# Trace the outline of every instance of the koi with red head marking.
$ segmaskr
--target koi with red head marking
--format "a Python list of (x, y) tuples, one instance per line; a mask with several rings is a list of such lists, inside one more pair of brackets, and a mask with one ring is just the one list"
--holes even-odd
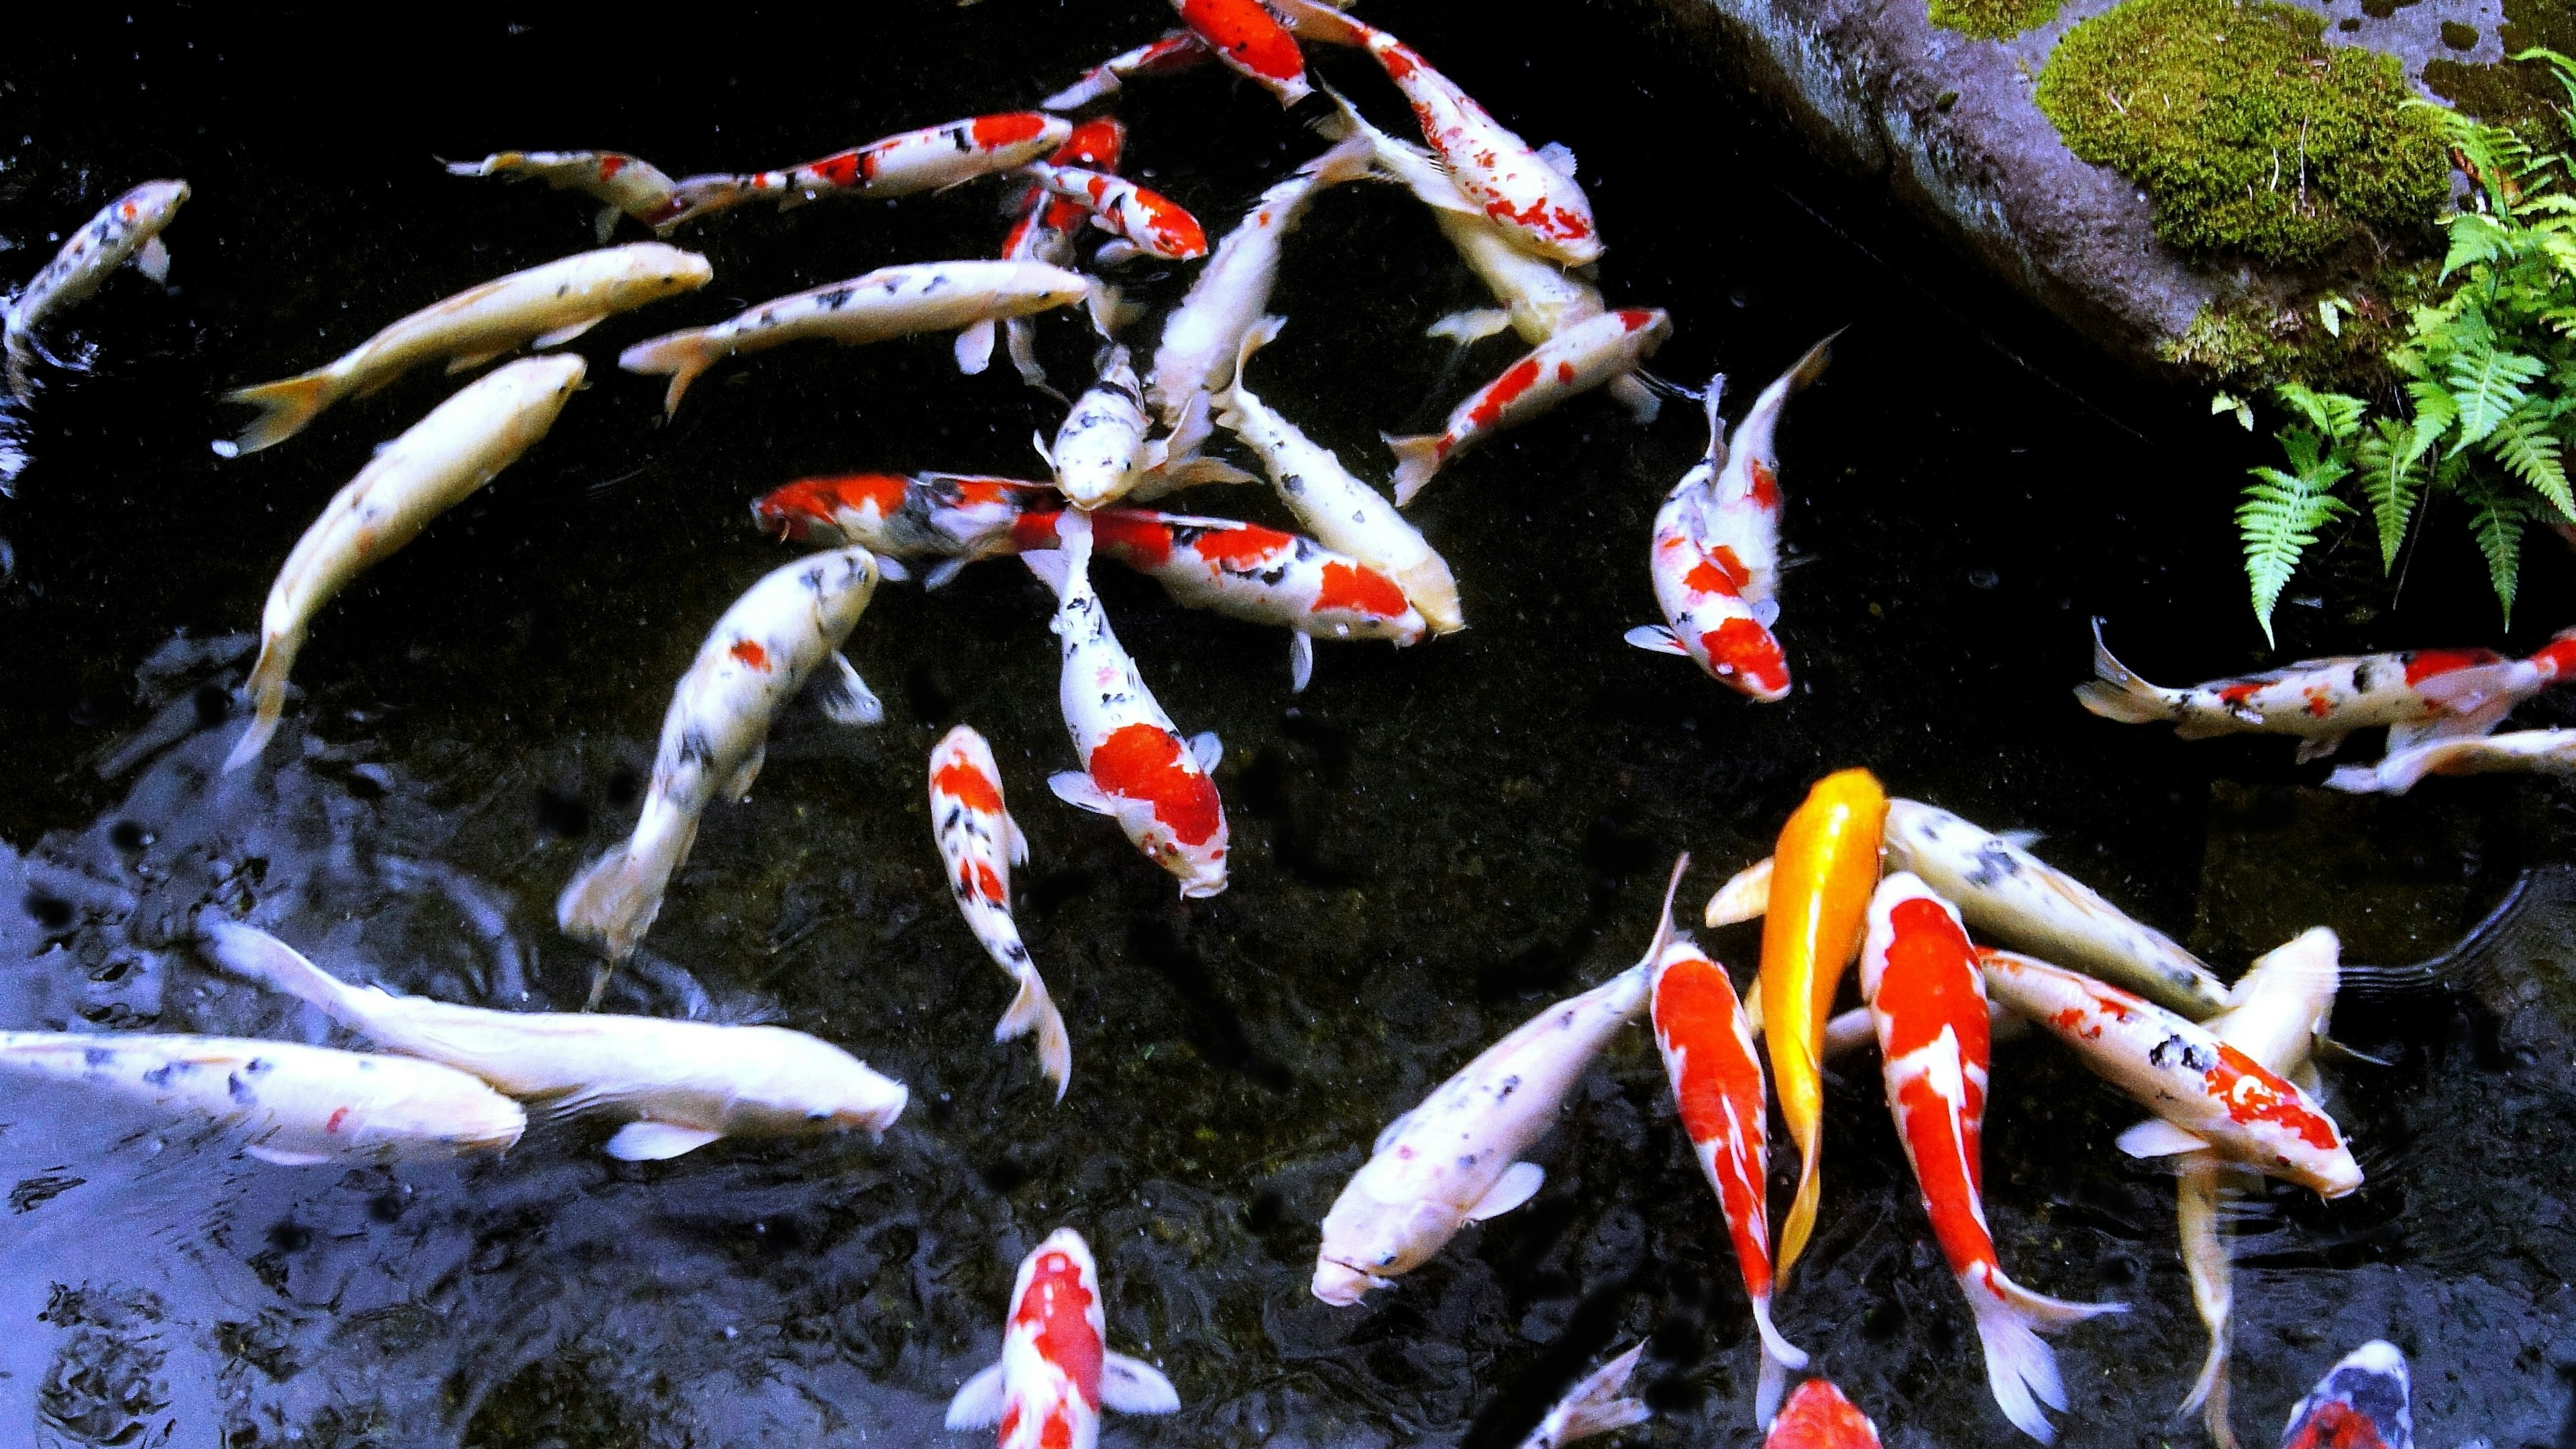
[(2413, 1449), (2410, 1376), (2404, 1354), (2385, 1340), (2372, 1340), (2339, 1361), (2294, 1408), (2281, 1441), (2281, 1449)]
[(1093, 1449), (1103, 1406), (1126, 1413), (1163, 1414), (1178, 1410), (1179, 1397), (1167, 1378), (1150, 1364), (1107, 1350), (1098, 1271), (1089, 1246), (1075, 1230), (1060, 1227), (1023, 1260), (1015, 1280), (1000, 1358), (961, 1386), (948, 1407), (945, 1424), (952, 1431), (999, 1425), (1000, 1449)]
[(1179, 73), (1205, 63), (1214, 56), (1207, 46), (1193, 31), (1182, 29), (1169, 32), (1157, 40), (1120, 54), (1086, 71), (1075, 83), (1041, 100), (1040, 109), (1057, 112), (1075, 111), (1115, 93), (1130, 79)]
[(1715, 480), (1730, 460), (1719, 405), (1724, 380), (1722, 374), (1710, 380), (1705, 397), (1710, 425), (1708, 452), (1671, 491), (1656, 515), (1649, 556), (1650, 578), (1668, 625), (1639, 625), (1624, 636), (1637, 648), (1689, 657), (1714, 678), (1759, 702), (1776, 702), (1788, 696), (1790, 680), (1784, 654), (1769, 627), (1778, 614), (1775, 600), (1747, 598), (1750, 571), (1736, 549), (1742, 530), (1727, 525), (1744, 521), (1721, 513), (1715, 502)]
[(1112, 263), (1136, 252), (1167, 260), (1188, 260), (1206, 255), (1208, 245), (1203, 228), (1187, 210), (1171, 200), (1117, 176), (1090, 169), (1037, 162), (1023, 168), (1025, 173), (1051, 194), (1076, 203), (1088, 213), (1094, 225), (1129, 243), (1129, 250), (1114, 251), (1104, 246), (1101, 260)]
[(2364, 1178), (2338, 1125), (2308, 1094), (2207, 1030), (2147, 1000), (2093, 979), (2008, 952), (1979, 949), (1988, 990), (2009, 1008), (2058, 1034), (2100, 1076), (2157, 1114), (2120, 1136), (2121, 1149), (2136, 1157), (2157, 1157), (2206, 1150), (2256, 1171), (2307, 1187), (2330, 1201), (2359, 1189)]
[(1877, 1449), (1881, 1442), (1876, 1426), (1828, 1380), (1812, 1378), (1799, 1385), (1769, 1429), (1762, 1449)]
[(976, 938), (1019, 989), (993, 1033), (997, 1042), (1035, 1034), (1042, 1068), (1061, 1101), (1069, 1081), (1070, 1049), (1066, 1027), (1017, 930), (1010, 903), (1010, 870), (1028, 860), (1027, 842), (1006, 808), (999, 771), (988, 744), (978, 732), (963, 724), (954, 727), (932, 751), (929, 766), (929, 811), (949, 887)]
[(1935, 1235), (1972, 1311), (1984, 1352), (1991, 1392), (2016, 1427), (2045, 1443), (2055, 1436), (2041, 1405), (2062, 1410), (2068, 1405), (2054, 1355), (2037, 1333), (2103, 1314), (2127, 1311), (2124, 1304), (2078, 1304), (2036, 1294), (2009, 1279), (2000, 1266), (1982, 1206), (1981, 1117), (1988, 1093), (1990, 1016), (1980, 966), (1955, 909), (1910, 872), (1899, 872), (1881, 881), (1872, 899), (1859, 979), (1881, 1049), (1887, 1099)]
[(550, 189), (577, 191), (603, 204), (595, 223), (596, 238), (605, 244), (621, 215), (665, 234), (676, 223), (682, 209), (673, 179), (646, 161), (626, 153), (595, 151), (506, 151), (475, 162), (444, 163), (449, 175), (544, 181)]
[(1222, 63), (1272, 92), (1284, 106), (1293, 105), (1312, 93), (1297, 40), (1263, 0), (1171, 0), (1182, 21)]
[(759, 531), (785, 541), (818, 546), (863, 546), (883, 560), (935, 558), (949, 561), (930, 576), (934, 587), (968, 562), (1016, 551), (1009, 540), (1013, 521), (1030, 511), (1061, 508), (1062, 498), (1049, 483), (935, 472), (910, 475), (862, 473), (801, 478), (757, 498), (750, 507)]
[(1398, 460), (1394, 490), (1398, 504), (1408, 503), (1450, 459), (1486, 441), (1497, 432), (1525, 423), (1583, 392), (1608, 384), (1642, 418), (1652, 417), (1654, 396), (1634, 375), (1643, 361), (1671, 334), (1671, 319), (1663, 309), (1624, 309), (1593, 317), (1565, 328), (1455, 407), (1440, 434), (1384, 439)]

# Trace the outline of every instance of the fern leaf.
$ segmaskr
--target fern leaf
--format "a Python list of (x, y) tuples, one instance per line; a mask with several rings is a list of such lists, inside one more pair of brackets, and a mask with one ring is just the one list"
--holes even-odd
[[(2305, 476), (2266, 466), (2250, 470), (2256, 481), (2248, 486), (2237, 512), (2253, 608), (2269, 642), (2273, 641), (2272, 614), (2280, 596), (2306, 549), (2317, 541), (2317, 530), (2336, 516), (2351, 510), (2324, 490), (2344, 473), (2343, 465), (2330, 461)], [(2284, 435), (2285, 443), (2303, 430), (2293, 429)]]
[(2556, 509), (2562, 521), (2576, 522), (2576, 498), (2571, 498), (2562, 455), (2562, 443), (2549, 431), (2556, 409), (2542, 398), (2533, 398), (2501, 421), (2484, 446), (2506, 470), (2524, 482)]
[(2462, 349), (2453, 359), (2448, 379), (2451, 393), (2458, 407), (2460, 435), (2453, 445), (2454, 452), (2483, 440), (2526, 399), (2526, 386), (2544, 374), (2547, 366), (2537, 358), (2497, 348), (2490, 336)]
[(2450, 242), (2440, 274), (2444, 280), (2460, 269), (2494, 259), (2503, 248), (2504, 230), (2489, 215), (2473, 212), (2461, 212), (2449, 219)]
[(2424, 450), (2411, 446), (2411, 431), (2403, 424), (2388, 418), (2373, 419), (2373, 433), (2364, 437), (2356, 449), (2363, 490), (2372, 511), (2385, 573), (2391, 572), (2422, 491), (2424, 480), (2421, 458)]
[(2501, 607), (2505, 627), (2509, 630), (2517, 588), (2520, 545), (2527, 517), (2527, 501), (2507, 495), (2489, 495), (2472, 501), (2471, 528), (2489, 569), (2491, 584)]

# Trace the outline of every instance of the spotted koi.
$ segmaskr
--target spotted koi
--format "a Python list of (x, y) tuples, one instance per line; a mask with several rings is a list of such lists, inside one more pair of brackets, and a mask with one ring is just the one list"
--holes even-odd
[(1053, 151), (1069, 138), (1073, 123), (1035, 110), (972, 117), (887, 137), (788, 168), (744, 174), (695, 176), (676, 184), (676, 211), (664, 229), (754, 199), (773, 198), (783, 211), (829, 196), (897, 197), (944, 189), (1017, 168)]
[(1056, 112), (1076, 111), (1118, 92), (1127, 80), (1180, 73), (1208, 62), (1214, 56), (1204, 41), (1192, 30), (1173, 30), (1156, 40), (1120, 54), (1088, 70), (1071, 85), (1050, 95), (1040, 102), (1040, 109)]
[(1028, 860), (1027, 841), (1005, 807), (1000, 775), (988, 744), (977, 731), (961, 723), (935, 746), (929, 762), (930, 815), (949, 887), (977, 940), (1017, 985), (1017, 994), (994, 1030), (997, 1042), (1035, 1034), (1041, 1065), (1061, 1102), (1070, 1079), (1070, 1044), (1065, 1025), (1017, 929), (1010, 902), (1010, 871)]
[(1399, 463), (1395, 475), (1395, 501), (1406, 505), (1448, 461), (1503, 430), (1524, 424), (1579, 394), (1606, 384), (1642, 418), (1652, 417), (1654, 396), (1635, 376), (1638, 366), (1671, 335), (1671, 319), (1663, 309), (1622, 309), (1577, 323), (1558, 333), (1457, 405), (1440, 434), (1385, 438)]
[(2340, 1360), (2294, 1408), (2281, 1441), (2281, 1449), (2412, 1449), (2411, 1388), (2407, 1363), (2401, 1351), (2385, 1340), (2372, 1340)]
[(1877, 1449), (1882, 1442), (1875, 1424), (1846, 1398), (1835, 1385), (1825, 1379), (1811, 1379), (1801, 1383), (1771, 1425), (1763, 1449)]
[(1219, 61), (1273, 93), (1284, 107), (1293, 105), (1312, 93), (1298, 42), (1271, 7), (1259, 0), (1171, 0), (1182, 21)]
[(1716, 505), (1716, 483), (1730, 463), (1719, 406), (1724, 380), (1721, 374), (1709, 383), (1705, 396), (1710, 428), (1708, 451), (1667, 495), (1655, 518), (1649, 555), (1650, 579), (1668, 624), (1639, 626), (1626, 632), (1625, 640), (1635, 648), (1687, 657), (1720, 682), (1759, 702), (1778, 702), (1789, 695), (1790, 677), (1784, 654), (1770, 627), (1778, 613), (1775, 599), (1747, 597), (1752, 574), (1735, 548), (1736, 534)]
[(0, 305), (0, 347), (4, 347), (10, 391), (22, 402), (32, 398), (33, 383), (28, 370), (42, 351), (36, 335), (50, 316), (73, 307), (94, 293), (118, 267), (130, 260), (149, 280), (166, 285), (170, 256), (161, 234), (192, 193), (186, 181), (157, 179), (137, 185), (110, 202), (70, 237), (42, 271)]
[(1177, 203), (1121, 177), (1101, 171), (1035, 162), (1022, 170), (1049, 193), (1081, 205), (1095, 226), (1128, 243), (1128, 250), (1114, 250), (1116, 243), (1103, 247), (1099, 260), (1109, 264), (1138, 253), (1168, 260), (1186, 260), (1204, 256), (1209, 251), (1205, 234), (1197, 219)]
[(1096, 1263), (1084, 1239), (1071, 1228), (1058, 1228), (1023, 1260), (1015, 1279), (1000, 1359), (971, 1378), (950, 1400), (945, 1426), (952, 1431), (999, 1425), (999, 1449), (1094, 1449), (1103, 1406), (1125, 1413), (1166, 1415), (1179, 1409), (1179, 1397), (1167, 1377), (1149, 1364), (1105, 1349), (1105, 1316)]
[(652, 164), (630, 154), (610, 151), (504, 151), (475, 162), (444, 162), (449, 175), (543, 181), (550, 189), (577, 191), (603, 204), (595, 220), (596, 239), (604, 245), (622, 215), (665, 235), (681, 218), (683, 204), (677, 199), (674, 180)]

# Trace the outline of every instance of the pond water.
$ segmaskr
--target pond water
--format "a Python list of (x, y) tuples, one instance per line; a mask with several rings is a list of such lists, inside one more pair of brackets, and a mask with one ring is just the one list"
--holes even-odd
[[(1784, 428), (1791, 699), (1756, 707), (1619, 635), (1653, 613), (1643, 554), (1656, 503), (1705, 443), (1689, 405), (1644, 428), (1596, 396), (1453, 466), (1412, 512), (1459, 574), (1471, 630), (1412, 650), (1328, 644), (1298, 698), (1278, 634), (1178, 609), (1131, 575), (1101, 577), (1121, 634), (1182, 729), (1222, 734), (1237, 870), (1224, 896), (1188, 903), (1105, 822), (1057, 805), (1042, 780), (1068, 766), (1045, 590), (1014, 564), (880, 592), (848, 650), (889, 706), (872, 731), (789, 710), (749, 804), (716, 808), (612, 1009), (782, 1023), (829, 1038), (911, 1085), (913, 1106), (883, 1141), (730, 1142), (660, 1165), (608, 1161), (599, 1124), (546, 1124), (497, 1162), (289, 1171), (71, 1094), (0, 1083), (0, 1418), (45, 1443), (566, 1445), (942, 1444), (946, 1398), (994, 1353), (1014, 1266), (1053, 1227), (1076, 1225), (1100, 1253), (1113, 1346), (1163, 1365), (1184, 1410), (1108, 1424), (1108, 1444), (1509, 1444), (1599, 1355), (1647, 1336), (1645, 1444), (1752, 1445), (1753, 1330), (1721, 1228), (1642, 1032), (1607, 1053), (1536, 1150), (1545, 1189), (1358, 1309), (1308, 1296), (1318, 1219), (1381, 1127), (1511, 1025), (1637, 958), (1672, 854), (1694, 852), (1687, 902), (1757, 855), (1815, 775), (1851, 764), (2037, 848), (2230, 971), (2309, 924), (2340, 930), (2352, 962), (2436, 958), (2527, 877), (2517, 908), (2422, 984), (2399, 974), (2346, 994), (2337, 1034), (2394, 1064), (2329, 1071), (2370, 1184), (2334, 1206), (2277, 1186), (2239, 1204), (2237, 1426), (2255, 1444), (2345, 1350), (2384, 1335), (2411, 1354), (2426, 1445), (2566, 1443), (2576, 1279), (2576, 970), (2567, 792), (2526, 778), (2435, 783), (2396, 802), (2328, 796), (2281, 741), (2188, 744), (2081, 712), (2091, 614), (2142, 673), (2178, 682), (2331, 650), (2501, 642), (2473, 560), (2436, 526), (2396, 608), (2363, 564), (2294, 585), (2276, 657), (2248, 620), (2225, 514), (2253, 444), (2192, 399), (2145, 391), (1713, 90), (1685, 33), (1641, 9), (1560, 7), (1531, 17), (1371, 0), (1369, 8), (1525, 134), (1573, 147), (1609, 240), (1605, 293), (1675, 313), (1659, 372), (1750, 392), (1826, 331), (1851, 328)], [(449, 389), (426, 370), (251, 459), (210, 453), (242, 420), (211, 394), (317, 365), (399, 314), (589, 243), (587, 204), (537, 188), (450, 179), (432, 161), (515, 147), (619, 146), (677, 173), (783, 164), (895, 130), (1030, 101), (1169, 23), (1155, 5), (904, 1), (829, 18), (727, 6), (672, 27), (639, 19), (421, 17), (410, 41), (199, 10), (103, 13), (16, 40), (0, 91), (0, 275), (32, 274), (65, 232), (134, 180), (183, 175), (196, 194), (169, 233), (175, 295), (120, 276), (56, 340), (89, 360), (7, 421), (29, 461), (0, 517), (17, 569), (0, 592), (0, 1025), (337, 1037), (313, 1014), (214, 975), (184, 939), (201, 904), (254, 915), (334, 968), (413, 992), (514, 1007), (577, 1007), (593, 968), (550, 913), (569, 873), (629, 827), (671, 685), (726, 602), (785, 555), (746, 524), (746, 500), (803, 472), (1038, 469), (1026, 439), (1062, 415), (1005, 369), (960, 379), (943, 340), (779, 350), (719, 369), (665, 427), (656, 384), (612, 370), (625, 342), (893, 261), (989, 254), (1005, 227), (995, 190), (732, 214), (674, 238), (712, 258), (715, 284), (584, 337), (593, 379), (539, 448), (328, 609), (295, 672), (302, 693), (261, 768), (218, 775), (259, 601), (284, 554), (331, 491)], [(2203, 1443), (2173, 1411), (2201, 1357), (2164, 1176), (2111, 1147), (2135, 1111), (2048, 1041), (1998, 1048), (1986, 1201), (2007, 1267), (2041, 1291), (2136, 1305), (2060, 1337), (2074, 1446)], [(1830, 1085), (1824, 1221), (1779, 1319), (1900, 1446), (2006, 1442), (1973, 1338), (1865, 1064)], [(1492, 340), (1461, 360), (1422, 328), (1480, 295), (1420, 208), (1394, 187), (1328, 193), (1290, 246), (1261, 392), (1378, 480), (1378, 431), (1419, 432), (1514, 349)], [(1055, 1105), (1026, 1047), (988, 1040), (1008, 993), (945, 897), (921, 791), (929, 745), (961, 719), (990, 737), (1032, 848), (1018, 915), (1075, 1038), (1073, 1091)], [(1131, 167), (1218, 227), (1319, 142), (1262, 94), (1211, 71), (1130, 87)], [(2570, 613), (2567, 561), (2535, 555), (2512, 643), (2531, 645)], [(1383, 122), (1403, 114), (1365, 62), (1320, 61)], [(1060, 377), (1083, 375), (1080, 327), (1051, 321), (1044, 342)], [(1277, 522), (1266, 489), (1190, 501)], [(1739, 926), (1709, 942), (1744, 977), (1757, 937)], [(1176, 299), (1184, 267), (1134, 289)]]

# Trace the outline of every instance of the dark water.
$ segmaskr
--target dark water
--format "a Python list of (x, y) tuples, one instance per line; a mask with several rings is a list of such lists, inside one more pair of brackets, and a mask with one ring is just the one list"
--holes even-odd
[[(831, 1038), (912, 1085), (914, 1107), (884, 1142), (728, 1143), (664, 1165), (611, 1164), (596, 1125), (545, 1126), (499, 1163), (375, 1171), (285, 1170), (65, 1094), (0, 1086), (0, 1423), (48, 1444), (945, 1444), (940, 1406), (994, 1351), (1012, 1268), (1041, 1235), (1070, 1222), (1100, 1250), (1114, 1345), (1165, 1365), (1184, 1412), (1110, 1423), (1110, 1443), (1510, 1444), (1584, 1365), (1643, 1335), (1656, 1420), (1629, 1443), (1751, 1444), (1752, 1333), (1732, 1261), (1642, 1035), (1612, 1051), (1538, 1150), (1547, 1188), (1358, 1310), (1307, 1296), (1317, 1220), (1380, 1127), (1511, 1024), (1635, 959), (1672, 852), (1694, 850), (1693, 902), (1766, 843), (1815, 774), (1851, 763), (1990, 826), (2045, 831), (2043, 852), (2232, 969), (2308, 924), (2332, 924), (2364, 963), (2432, 956), (2576, 835), (2563, 789), (2526, 779), (2435, 783), (2402, 802), (2328, 797), (2278, 742), (2186, 744), (2079, 712), (2090, 613), (2150, 678), (2192, 679), (2267, 661), (2243, 608), (2224, 511), (2251, 445), (2192, 399), (2144, 391), (1710, 91), (1686, 42), (1636, 9), (1564, 7), (1515, 25), (1440, 6), (1371, 5), (1524, 133), (1573, 145), (1610, 240), (1605, 292), (1675, 311), (1660, 371), (1755, 387), (1826, 330), (1853, 329), (1784, 432), (1794, 570), (1783, 625), (1801, 692), (1761, 708), (1617, 637), (1653, 610), (1642, 559), (1654, 504), (1703, 444), (1688, 406), (1641, 430), (1593, 398), (1456, 466), (1414, 511), (1460, 575), (1472, 630), (1411, 651), (1325, 645), (1312, 691), (1292, 701), (1277, 635), (1173, 608), (1135, 578), (1103, 578), (1122, 634), (1176, 720), (1222, 733), (1239, 869), (1222, 898), (1184, 905), (1107, 823), (1057, 806), (1041, 780), (1067, 765), (1043, 590), (1011, 565), (979, 567), (939, 596), (885, 589), (849, 650), (890, 708), (873, 732), (790, 712), (751, 803), (714, 811), (616, 1009), (781, 1022)], [(550, 902), (575, 865), (627, 828), (670, 685), (723, 605), (783, 556), (746, 526), (745, 500), (804, 471), (1037, 468), (1025, 439), (1060, 416), (1005, 369), (960, 380), (941, 341), (778, 351), (720, 369), (665, 428), (655, 386), (609, 369), (625, 341), (892, 261), (988, 253), (1004, 230), (993, 191), (729, 217), (680, 236), (715, 261), (713, 287), (584, 338), (594, 383), (533, 453), (323, 615), (269, 765), (225, 778), (225, 700), (275, 566), (332, 489), (448, 390), (424, 373), (250, 460), (209, 454), (240, 421), (211, 392), (316, 365), (388, 320), (475, 282), (588, 245), (586, 204), (545, 190), (448, 179), (429, 161), (511, 147), (617, 145), (677, 172), (785, 163), (908, 126), (1029, 101), (1166, 23), (1162, 9), (989, 0), (778, 15), (729, 6), (671, 25), (540, 11), (443, 20), (404, 43), (192, 9), (17, 36), (0, 74), (0, 274), (31, 274), (63, 232), (138, 178), (184, 175), (197, 194), (170, 233), (177, 295), (120, 277), (55, 340), (96, 354), (13, 423), (33, 461), (0, 518), (19, 565), (0, 597), (3, 1023), (330, 1036), (314, 1017), (211, 975), (181, 938), (202, 903), (255, 914), (338, 969), (445, 998), (537, 1007), (578, 1003), (591, 963), (552, 929)], [(2348, 994), (2338, 1032), (2397, 1063), (2333, 1073), (2371, 1185), (2332, 1208), (2282, 1188), (2248, 1197), (2237, 1289), (2239, 1430), (2260, 1444), (2325, 1365), (2374, 1334), (2412, 1354), (2426, 1445), (2557, 1443), (2576, 1363), (2571, 893), (2544, 879), (2511, 925), (2426, 988)], [(2164, 1178), (2109, 1146), (2134, 1111), (2045, 1042), (1998, 1054), (1987, 1205), (2011, 1271), (2041, 1290), (2137, 1305), (2061, 1338), (2075, 1446), (2200, 1443), (2172, 1414), (2200, 1358)], [(1780, 1318), (1900, 1445), (2004, 1443), (1973, 1340), (1866, 1068), (1831, 1090), (1825, 1222)], [(1456, 364), (1422, 326), (1481, 297), (1416, 205), (1390, 187), (1326, 195), (1291, 248), (1262, 394), (1381, 478), (1376, 430), (1417, 431), (1512, 351), (1498, 340)], [(1008, 993), (943, 896), (920, 791), (928, 745), (959, 719), (991, 737), (1033, 848), (1019, 915), (1075, 1036), (1074, 1091), (1053, 1106), (1026, 1050), (987, 1039)], [(1217, 227), (1317, 142), (1264, 97), (1213, 72), (1131, 89), (1132, 164)], [(2465, 547), (2437, 541), (2413, 563), (2400, 610), (2348, 560), (2283, 608), (2288, 651), (2500, 641)], [(2534, 554), (2517, 646), (2568, 615), (2565, 559)], [(1391, 120), (1384, 83), (1336, 56), (1328, 72)], [(1058, 372), (1080, 376), (1079, 328), (1045, 329)], [(1191, 503), (1275, 517), (1264, 491)], [(1749, 970), (1753, 932), (1712, 943)]]

